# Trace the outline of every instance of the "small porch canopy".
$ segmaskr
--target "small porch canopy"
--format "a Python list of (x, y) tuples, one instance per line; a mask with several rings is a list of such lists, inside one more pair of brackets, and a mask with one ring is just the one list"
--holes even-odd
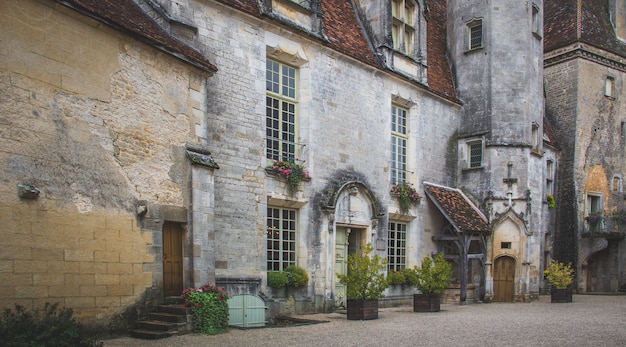
[[(460, 304), (465, 304), (467, 298), (468, 264), (470, 259), (476, 259), (480, 261), (481, 269), (481, 278), (478, 294), (483, 299), (485, 291), (485, 273), (486, 243), (485, 236), (489, 234), (491, 229), (486, 217), (461, 190), (432, 183), (423, 182), (425, 193), (446, 219), (449, 223), (440, 234), (432, 237), (433, 240), (438, 242), (440, 251), (444, 251), (446, 259), (457, 261), (459, 265)], [(454, 245), (456, 250), (452, 251), (444, 245)]]

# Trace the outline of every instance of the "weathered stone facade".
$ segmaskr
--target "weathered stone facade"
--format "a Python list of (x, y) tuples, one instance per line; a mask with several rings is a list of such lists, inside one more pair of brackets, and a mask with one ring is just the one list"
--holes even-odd
[[(545, 63), (546, 87), (546, 114), (552, 124), (562, 150), (558, 173), (559, 178), (556, 229), (553, 245), (555, 259), (574, 264), (576, 271), (576, 290), (583, 292), (614, 292), (624, 289), (625, 281), (623, 265), (626, 260), (624, 256), (624, 223), (612, 215), (626, 210), (623, 189), (625, 139), (623, 110), (626, 106), (623, 99), (626, 45), (619, 36), (623, 29), (624, 7), (616, 2), (607, 1), (581, 4), (574, 7), (548, 7), (546, 14), (551, 24), (547, 26)], [(602, 216), (602, 221), (596, 225), (586, 221), (588, 215), (596, 213)], [(592, 12), (598, 18), (593, 21), (587, 20)], [(576, 18), (580, 18), (579, 24), (575, 24)]]
[[(187, 223), (191, 166), (184, 149), (187, 143), (202, 143), (198, 127), (204, 121), (207, 71), (203, 71), (62, 6), (46, 1), (5, 1), (0, 4), (2, 51), (0, 55), (0, 111), (2, 115), (1, 158), (3, 175), (1, 209), (1, 305), (7, 308), (19, 303), (27, 308), (40, 307), (46, 302), (56, 302), (73, 309), (80, 320), (97, 324), (124, 325), (124, 318), (136, 319), (136, 312), (128, 309), (134, 305), (142, 306), (158, 297), (163, 285), (161, 231), (164, 221)], [(32, 195), (19, 194), (17, 187), (25, 183), (40, 192)], [(139, 208), (147, 208), (148, 218), (140, 221)]]
[[(551, 257), (576, 261), (594, 275), (578, 282), (591, 290), (619, 285), (622, 275), (614, 272), (601, 279), (598, 270), (617, 260), (624, 243), (612, 240), (587, 245), (578, 238), (584, 228), (584, 199), (577, 188), (604, 194), (605, 211), (616, 209), (624, 195), (610, 188), (623, 173), (624, 121), (619, 115), (622, 100), (581, 92), (580, 86), (602, 87), (598, 75), (613, 77), (617, 91), (622, 87), (622, 63), (598, 64), (579, 57), (551, 60), (564, 52), (543, 57), (542, 1), (499, 0), (488, 4), (481, 1), (356, 1), (224, 0), (214, 1), (31, 0), (0, 3), (0, 155), (2, 170), (0, 269), (8, 280), (0, 285), (0, 304), (6, 307), (18, 302), (32, 308), (53, 300), (75, 309), (79, 319), (98, 324), (123, 324), (139, 308), (180, 292), (181, 288), (211, 283), (226, 287), (232, 295), (251, 294), (263, 297), (271, 314), (332, 311), (345, 303), (345, 291), (335, 275), (344, 270), (346, 256), (371, 242), (375, 253), (387, 258), (396, 244), (390, 228), (407, 228), (401, 247), (401, 267), (413, 267), (435, 252), (443, 251), (455, 265), (455, 283), (447, 295), (462, 303), (474, 300), (529, 301), (544, 288), (542, 270)], [(292, 132), (293, 157), (310, 175), (293, 192), (274, 169), (268, 150), (274, 101), (291, 105), (293, 118), (281, 131)], [(284, 290), (268, 288), (267, 277), (274, 210), (292, 215), (278, 223), (294, 234), (276, 253), (308, 271), (309, 283), (304, 288)], [(423, 197), (404, 211), (390, 191), (395, 180), (411, 183)], [(392, 107), (406, 113), (406, 132), (398, 136), (407, 144), (397, 153), (390, 145), (400, 132), (392, 117)], [(383, 305), (404, 304), (415, 290), (390, 288)], [(277, 96), (268, 91), (272, 83), (289, 85), (294, 94)], [(463, 227), (454, 214), (481, 221), (483, 228)], [(278, 66), (288, 75), (273, 81), (268, 66)], [(439, 197), (424, 192), (428, 185), (446, 192)], [(544, 70), (546, 103), (551, 124), (544, 123)], [(547, 194), (556, 196), (557, 208), (548, 208)], [(615, 53), (604, 58), (622, 59)], [(407, 167), (397, 166), (400, 157)]]

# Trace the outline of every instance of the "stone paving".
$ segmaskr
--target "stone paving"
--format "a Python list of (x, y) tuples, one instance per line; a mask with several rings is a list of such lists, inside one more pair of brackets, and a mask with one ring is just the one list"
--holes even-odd
[(126, 337), (104, 341), (104, 347), (139, 346), (155, 347), (176, 346), (300, 346), (407, 346), (626, 346), (626, 296), (592, 295), (575, 295), (572, 303), (551, 305), (549, 296), (541, 296), (539, 301), (528, 303), (505, 303), (473, 304), (465, 306), (451, 305), (442, 305), (442, 311), (437, 313), (413, 313), (411, 307), (385, 308), (379, 310), (379, 319), (368, 321), (348, 321), (344, 315), (338, 313), (297, 316), (297, 317), (327, 322), (317, 324), (288, 327), (250, 329), (244, 330), (231, 328), (228, 333), (214, 336), (188, 334), (155, 341), (140, 340)]

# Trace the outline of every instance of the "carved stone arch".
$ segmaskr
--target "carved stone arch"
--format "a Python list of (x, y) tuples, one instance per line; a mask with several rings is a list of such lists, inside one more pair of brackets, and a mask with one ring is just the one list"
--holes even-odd
[(347, 192), (351, 194), (358, 192), (362, 193), (370, 202), (371, 214), (373, 218), (377, 218), (383, 216), (384, 214), (374, 194), (368, 186), (361, 182), (357, 181), (349, 181), (342, 184), (335, 190), (331, 191), (326, 200), (322, 203), (322, 207), (326, 210), (336, 210), (338, 200), (343, 193)]

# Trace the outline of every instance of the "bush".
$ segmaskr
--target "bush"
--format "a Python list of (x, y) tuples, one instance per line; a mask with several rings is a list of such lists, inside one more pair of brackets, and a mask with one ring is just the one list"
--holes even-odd
[(35, 310), (29, 313), (23, 306), (15, 305), (15, 312), (9, 309), (5, 309), (0, 320), (0, 345), (8, 347), (45, 346), (73, 346), (81, 347), (86, 346), (97, 346), (98, 344), (84, 328), (84, 327), (73, 318), (73, 310), (64, 308), (57, 311), (58, 303), (51, 304), (47, 302), (42, 310)]
[(410, 283), (423, 294), (435, 294), (439, 295), (445, 292), (445, 290), (450, 283), (452, 273), (451, 264), (445, 260), (443, 253), (438, 253), (433, 259), (429, 255), (423, 259), (420, 266), (407, 271), (409, 273), (407, 277), (409, 282)]
[(303, 268), (296, 266), (292, 265), (285, 268), (284, 271), (288, 277), (288, 281), (287, 286), (296, 288), (306, 286), (308, 283), (309, 278), (307, 272)]
[(289, 277), (287, 273), (282, 271), (269, 271), (267, 274), (267, 278), (268, 286), (274, 288), (281, 288), (286, 286), (289, 282)]
[(384, 275), (384, 270), (386, 266), (386, 261), (377, 254), (370, 258), (370, 254), (373, 250), (371, 244), (367, 244), (362, 251), (362, 255), (355, 253), (349, 255), (347, 260), (348, 274), (337, 274), (340, 282), (346, 286), (346, 296), (350, 299), (377, 299), (382, 297), (384, 291), (389, 285), (388, 279)]
[(573, 269), (571, 268), (571, 264), (565, 264), (558, 261), (552, 260), (548, 267), (544, 271), (544, 275), (545, 279), (551, 283), (555, 287), (561, 289), (566, 288), (572, 283), (573, 279)]
[(213, 335), (227, 331), (229, 318), (228, 293), (224, 291), (224, 288), (220, 289), (214, 286), (206, 284), (197, 289), (189, 288), (184, 290), (182, 296), (185, 302), (185, 306), (191, 307), (194, 314), (194, 331), (200, 333)]
[(388, 272), (388, 280), (391, 285), (401, 285), (405, 284), (407, 279), (406, 280), (405, 271), (403, 270), (396, 271), (392, 270)]

